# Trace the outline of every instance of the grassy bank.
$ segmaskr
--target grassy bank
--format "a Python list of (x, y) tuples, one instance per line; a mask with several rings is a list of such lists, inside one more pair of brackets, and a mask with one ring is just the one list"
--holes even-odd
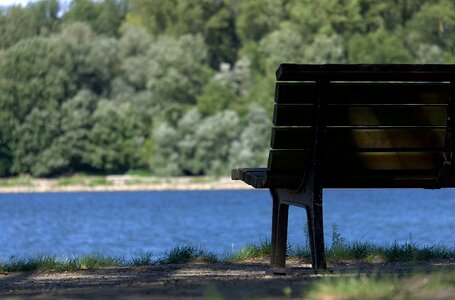
[(48, 270), (69, 271), (89, 269), (104, 267), (130, 267), (163, 264), (170, 264), (196, 262), (202, 262), (213, 263), (222, 261), (226, 261), (219, 256), (212, 252), (191, 246), (179, 246), (168, 251), (162, 258), (154, 259), (152, 253), (148, 252), (144, 252), (136, 253), (128, 257), (122, 256), (109, 256), (97, 254), (69, 257), (65, 257), (54, 255), (43, 255), (25, 258), (20, 258), (12, 257), (7, 260), (0, 261), (0, 272), (13, 272), (39, 270)]
[[(194, 262), (217, 263), (239, 263), (259, 259), (267, 259), (270, 254), (270, 243), (262, 242), (258, 244), (249, 244), (238, 252), (226, 254), (218, 254), (214, 252), (191, 246), (179, 246), (172, 249), (160, 258), (154, 258), (153, 254), (149, 252), (136, 253), (128, 257), (121, 256), (113, 257), (98, 254), (72, 257), (62, 257), (54, 255), (45, 255), (27, 258), (18, 258), (12, 257), (8, 260), (0, 261), (0, 272), (8, 272), (38, 270), (76, 270), (103, 267), (127, 267), (166, 264), (173, 264)], [(329, 263), (337, 263), (341, 261), (354, 261), (372, 264), (377, 264), (395, 262), (418, 262), (432, 260), (455, 260), (455, 248), (450, 248), (439, 246), (419, 246), (415, 244), (408, 244), (374, 245), (370, 243), (358, 243), (338, 245), (334, 244), (331, 248), (327, 249), (327, 259)], [(289, 246), (288, 251), (289, 258), (309, 262), (311, 257), (310, 252), (307, 248), (302, 246), (294, 247)]]

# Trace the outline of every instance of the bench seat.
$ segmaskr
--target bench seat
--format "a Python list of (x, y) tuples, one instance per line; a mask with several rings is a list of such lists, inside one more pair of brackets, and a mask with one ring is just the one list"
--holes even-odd
[[(368, 177), (360, 175), (356, 177), (350, 176), (339, 178), (335, 178), (328, 176), (323, 176), (323, 187), (328, 188), (417, 188), (434, 189), (447, 188), (455, 186), (455, 176), (451, 175), (446, 177), (443, 181), (439, 181), (437, 175), (423, 172), (419, 174), (406, 172), (377, 172), (379, 173), (369, 175)], [(231, 180), (240, 180), (253, 187), (258, 189), (271, 188), (278, 188), (295, 189), (299, 187), (304, 177), (303, 175), (294, 175), (273, 173), (265, 168), (239, 168), (231, 170)]]

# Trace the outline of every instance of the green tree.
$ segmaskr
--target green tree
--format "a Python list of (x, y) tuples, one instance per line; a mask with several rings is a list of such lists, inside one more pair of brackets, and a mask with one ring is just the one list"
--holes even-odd
[(220, 2), (220, 6), (216, 10), (207, 20), (204, 27), (204, 38), (208, 48), (210, 66), (214, 68), (218, 67), (222, 62), (233, 63), (236, 61), (238, 51), (240, 47), (240, 42), (235, 30), (235, 13), (232, 8), (225, 5), (221, 5), (225, 2)]
[(441, 64), (445, 62), (445, 60), (447, 61), (451, 61), (447, 58), (445, 53), (441, 50), (441, 48), (436, 45), (424, 44), (422, 44), (418, 46), (417, 51), (417, 63), (426, 64)]
[[(120, 72), (119, 64), (120, 65), (118, 41), (112, 38), (98, 38), (91, 41), (87, 55), (84, 59), (84, 63), (81, 76), (83, 76), (85, 83), (85, 87), (89, 88), (97, 94), (110, 96), (111, 82)], [(83, 81), (80, 78), (79, 82)]]
[(79, 90), (87, 89), (97, 94), (109, 97), (110, 95), (112, 80), (117, 77), (121, 70), (120, 65), (119, 44), (117, 39), (106, 37), (100, 37), (94, 34), (91, 29), (87, 24), (76, 22), (63, 27), (62, 32), (54, 38), (69, 56), (72, 64), (72, 70), (69, 72), (78, 91)]
[(152, 40), (151, 36), (144, 27), (125, 24), (121, 29), (121, 35), (119, 43), (122, 57), (129, 57), (142, 55), (146, 55), (150, 46)]
[(361, 14), (361, 6), (358, 0), (320, 0), (316, 1), (310, 0), (290, 0), (286, 7), (290, 15), (290, 22), (287, 24), (305, 36), (305, 40), (311, 40), (314, 34), (320, 33), (329, 35), (335, 33), (343, 36), (363, 30), (364, 26)]
[(227, 85), (219, 83), (215, 81), (210, 81), (204, 88), (201, 96), (198, 97), (197, 102), (197, 107), (200, 112), (206, 115), (212, 115), (231, 106), (233, 102), (235, 102), (237, 97), (233, 92), (231, 87)]
[(266, 166), (269, 152), (269, 146), (271, 130), (271, 122), (268, 113), (261, 107), (256, 104), (253, 104), (249, 106), (246, 118), (246, 124), (242, 127), (243, 129), (240, 134), (239, 138), (233, 141), (230, 151), (229, 156), (230, 167), (255, 165), (256, 166)]
[(120, 104), (113, 101), (105, 100), (99, 102), (97, 107), (93, 115), (93, 126), (88, 136), (89, 148), (85, 155), (85, 160), (91, 167), (100, 172), (117, 173), (121, 173), (131, 169), (137, 169), (144, 166), (143, 155), (142, 151), (144, 147), (145, 135), (143, 124), (134, 116), (134, 111), (130, 103), (126, 103)]
[(205, 118), (196, 129), (194, 134), (194, 138), (197, 142), (192, 159), (198, 165), (190, 172), (193, 174), (217, 174), (215, 175), (225, 174), (229, 168), (229, 156), (232, 142), (238, 138), (240, 126), (240, 121), (236, 113), (230, 110), (224, 110), (212, 116)]
[(331, 35), (319, 34), (315, 38), (312, 44), (306, 46), (304, 50), (303, 61), (306, 63), (324, 64), (331, 63), (344, 63), (346, 60), (345, 53), (345, 49), (342, 38), (336, 34)]
[(416, 14), (426, 2), (433, 2), (430, 0), (403, 0), (399, 1), (395, 0), (385, 0), (381, 1), (369, 0), (359, 0), (359, 4), (361, 9), (362, 22), (367, 33), (382, 29), (394, 32), (398, 28), (404, 27), (407, 22)]
[(8, 144), (7, 146), (1, 139), (0, 142), (0, 177), (5, 177), (9, 175), (10, 175), (10, 170), (12, 163), (12, 156), (11, 152), (8, 148)]
[(231, 88), (233, 93), (238, 96), (243, 96), (247, 94), (251, 87), (251, 78), (250, 61), (246, 58), (242, 58), (235, 63), (233, 67), (227, 63), (222, 64), (218, 73), (214, 75), (214, 81), (227, 86)]
[(63, 18), (64, 23), (84, 22), (84, 23), (89, 24), (94, 32), (110, 36), (116, 36), (128, 10), (128, 0), (104, 0), (100, 1), (84, 0), (72, 0), (70, 6), (70, 8)]
[(251, 90), (251, 78), (250, 61), (244, 58), (237, 61), (233, 67), (227, 63), (221, 64), (220, 69), (213, 77), (211, 81), (204, 87), (202, 95), (197, 98), (197, 107), (202, 113), (210, 115), (229, 108), (238, 111), (242, 110), (245, 97)]
[(447, 51), (450, 55), (453, 63), (454, 59), (453, 54), (455, 50), (455, 3), (452, 1), (441, 0), (439, 1), (430, 1), (424, 4), (418, 12), (414, 14), (412, 19), (408, 22), (406, 27), (412, 39), (408, 38), (408, 42), (412, 43), (414, 47), (419, 44), (424, 44), (435, 45), (441, 48), (444, 52)]
[(136, 90), (140, 91), (145, 89), (147, 81), (149, 58), (147, 54), (150, 48), (152, 42), (152, 38), (148, 32), (143, 27), (128, 25), (122, 26), (122, 34), (119, 43), (121, 59), (121, 72), (126, 82), (132, 86)]
[(56, 107), (49, 107), (41, 109), (34, 109), (20, 125), (15, 128), (14, 135), (14, 163), (11, 170), (15, 173), (29, 173), (35, 176), (49, 176), (56, 175), (67, 172), (80, 171), (90, 169), (84, 160), (84, 156), (88, 154), (89, 149), (88, 142), (88, 136), (93, 124), (92, 116), (96, 103), (96, 97), (88, 91), (82, 91), (74, 97), (66, 101), (60, 108)]
[(151, 46), (148, 53), (149, 61), (147, 65), (148, 70), (147, 79), (147, 88), (153, 93), (155, 98), (161, 104), (163, 113), (168, 115), (168, 117), (174, 121), (180, 117), (187, 107), (196, 103), (196, 99), (201, 93), (203, 87), (210, 77), (211, 72), (207, 64), (207, 51), (204, 42), (200, 36), (185, 35), (177, 39), (164, 36), (159, 37)]
[(67, 97), (71, 97), (75, 92), (71, 71), (73, 67), (70, 55), (55, 38), (35, 37), (18, 42), (0, 55), (0, 110), (2, 117), (0, 134), (2, 151), (5, 155), (2, 164), (9, 165), (9, 171), (2, 170), (2, 174), (13, 173), (31, 173), (38, 176), (46, 175), (49, 169), (55, 170), (61, 167), (64, 163), (55, 159), (45, 160), (45, 149), (51, 145), (54, 140), (50, 137), (59, 134), (59, 106)]
[(229, 166), (229, 157), (231, 145), (238, 136), (240, 127), (240, 121), (237, 114), (233, 111), (229, 110), (225, 110), (203, 119), (201, 115), (196, 109), (192, 109), (184, 115), (175, 127), (165, 124), (161, 124), (154, 130), (153, 135), (154, 144), (153, 155), (150, 161), (150, 167), (156, 173), (162, 175), (199, 175), (210, 174), (214, 175), (225, 174)]
[(178, 154), (177, 158), (180, 175), (184, 174), (187, 175), (200, 175), (204, 174), (204, 162), (194, 157), (199, 146), (200, 140), (196, 137), (196, 133), (201, 124), (204, 120), (198, 109), (191, 109), (180, 119), (176, 127), (177, 128), (178, 140), (174, 140), (173, 143), (176, 144), (176, 149)]
[(176, 141), (178, 141), (180, 137), (179, 132), (173, 127), (166, 123), (161, 123), (153, 129), (152, 138), (152, 152), (148, 162), (149, 167), (155, 174), (163, 176), (175, 176), (182, 175), (182, 171), (179, 164), (179, 149)]
[(87, 158), (90, 148), (89, 139), (90, 133), (94, 124), (94, 120), (93, 115), (97, 104), (98, 98), (94, 94), (87, 90), (81, 90), (78, 94), (64, 102), (60, 108), (60, 135), (55, 138), (54, 143), (50, 145), (51, 153), (60, 153), (61, 157), (67, 163), (60, 169), (65, 172), (91, 171), (92, 169)]
[(28, 173), (34, 176), (43, 176), (51, 174), (56, 170), (63, 168), (67, 162), (62, 159), (62, 153), (51, 153), (49, 150), (54, 141), (55, 137), (60, 135), (60, 124), (58, 112), (54, 106), (41, 108), (36, 107), (31, 112), (19, 126), (14, 131), (13, 153), (14, 157), (12, 168), (12, 173)]
[(208, 57), (210, 65), (215, 68), (222, 62), (234, 63), (236, 59), (236, 55), (239, 44), (235, 29), (235, 12), (232, 6), (227, 5), (226, 1), (201, 0), (196, 2), (191, 0), (170, 0), (166, 1), (154, 0), (132, 0), (132, 8), (127, 17), (127, 23), (144, 26), (155, 36), (163, 34), (170, 36), (177, 37), (187, 34), (197, 35), (201, 35), (208, 46)]
[(366, 35), (354, 35), (350, 40), (348, 44), (348, 59), (350, 63), (410, 63), (412, 59), (411, 55), (404, 45), (402, 40), (398, 37), (382, 29)]
[(243, 45), (248, 43), (260, 41), (264, 36), (273, 31), (278, 30), (281, 22), (287, 18), (287, 14), (285, 8), (286, 0), (267, 0), (263, 1), (239, 1), (235, 8), (237, 12), (236, 21), (236, 31)]
[(27, 7), (15, 6), (2, 10), (0, 10), (0, 49), (5, 49), (10, 47), (19, 42), (20, 40), (36, 36), (43, 35), (45, 36), (56, 31), (58, 27), (59, 23), (58, 15), (60, 8), (59, 4), (57, 0), (43, 0), (27, 5)]
[(13, 134), (12, 129), (17, 127), (17, 121), (12, 114), (7, 111), (0, 110), (0, 143), (0, 177), (6, 176), (10, 175), (13, 158), (12, 150), (13, 148)]
[(298, 32), (291, 29), (280, 29), (270, 33), (261, 40), (259, 44), (261, 64), (262, 69), (264, 73), (269, 74), (274, 72), (278, 68), (279, 64), (286, 62), (289, 63), (302, 63), (303, 61), (304, 48), (305, 44), (302, 35)]
[(49, 103), (57, 104), (74, 93), (71, 70), (73, 67), (70, 56), (61, 45), (55, 39), (41, 38), (32, 38), (20, 42), (3, 53), (0, 59), (0, 109), (12, 113), (18, 121), (23, 121), (34, 108), (43, 108), (47, 107)]

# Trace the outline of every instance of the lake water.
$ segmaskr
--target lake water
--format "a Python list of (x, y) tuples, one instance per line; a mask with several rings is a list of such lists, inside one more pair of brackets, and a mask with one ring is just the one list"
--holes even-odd
[[(267, 190), (241, 190), (237, 191), (201, 191), (57, 193), (0, 194), (0, 259), (12, 256), (30, 256), (40, 254), (75, 255), (93, 253), (128, 256), (139, 251), (149, 251), (158, 257), (175, 246), (190, 244), (223, 253), (238, 250), (247, 243), (256, 243), (270, 237), (272, 201)], [(450, 247), (455, 247), (455, 189), (433, 190), (410, 189), (406, 190), (328, 190), (324, 192), (324, 217), (327, 245), (331, 242), (331, 224), (338, 225), (338, 230), (347, 241), (368, 241), (380, 244), (389, 244), (395, 242), (413, 242), (423, 245), (441, 244)], [(303, 245), (306, 216), (303, 208), (291, 207), (289, 218), (289, 243)]]

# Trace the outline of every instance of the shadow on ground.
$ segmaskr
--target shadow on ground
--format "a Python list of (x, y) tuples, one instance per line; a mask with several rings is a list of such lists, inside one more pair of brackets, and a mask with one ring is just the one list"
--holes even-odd
[(300, 298), (305, 296), (315, 282), (324, 277), (378, 272), (405, 273), (417, 270), (430, 270), (447, 265), (447, 263), (436, 264), (428, 262), (419, 264), (407, 263), (371, 264), (360, 262), (340, 262), (329, 267), (331, 271), (323, 274), (315, 274), (307, 269), (301, 262), (289, 262), (288, 275), (274, 275), (271, 271), (266, 260), (247, 263), (197, 263), (166, 265), (159, 265), (143, 267), (121, 267), (61, 272), (55, 271), (40, 271), (0, 274), (0, 297), (7, 297), (13, 299), (106, 299), (118, 298), (139, 299), (245, 299), (258, 298), (263, 299)]

